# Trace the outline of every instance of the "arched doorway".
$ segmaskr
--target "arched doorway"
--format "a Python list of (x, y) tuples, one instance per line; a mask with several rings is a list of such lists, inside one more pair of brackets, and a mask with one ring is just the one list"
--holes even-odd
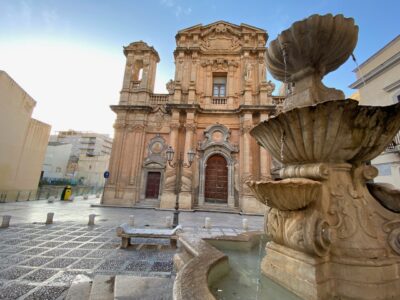
[(205, 201), (209, 203), (215, 203), (226, 204), (228, 200), (228, 174), (227, 161), (223, 156), (219, 154), (212, 155), (207, 161), (205, 172), (205, 192), (204, 190)]

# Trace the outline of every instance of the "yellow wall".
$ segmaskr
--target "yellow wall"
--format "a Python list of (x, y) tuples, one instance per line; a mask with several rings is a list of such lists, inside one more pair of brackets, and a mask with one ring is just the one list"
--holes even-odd
[(50, 132), (51, 126), (31, 118), (32, 112), (36, 103), (5, 71), (0, 71), (0, 129), (0, 138), (1, 142), (0, 147), (0, 192), (2, 195), (1, 201), (25, 200), (34, 198), (39, 180), (45, 153)]

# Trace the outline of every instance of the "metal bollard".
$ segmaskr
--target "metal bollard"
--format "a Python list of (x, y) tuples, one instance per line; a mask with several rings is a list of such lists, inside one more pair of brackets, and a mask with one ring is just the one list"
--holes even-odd
[(55, 201), (55, 197), (54, 196), (50, 196), (48, 199), (48, 203), (53, 203)]
[(165, 223), (166, 227), (172, 227), (172, 217), (170, 216), (166, 216)]
[(91, 214), (90, 213), (89, 218), (88, 226), (92, 226), (95, 225), (95, 219), (96, 215), (95, 214)]
[(133, 227), (134, 225), (134, 215), (130, 215), (129, 218), (129, 225)]
[(243, 230), (247, 231), (249, 228), (248, 223), (248, 219), (243, 219), (242, 222), (242, 226)]
[(212, 225), (211, 223), (211, 219), (210, 217), (206, 217), (205, 219), (205, 223), (204, 227), (207, 229), (211, 229)]
[(48, 224), (53, 224), (53, 220), (54, 214), (55, 213), (51, 212), (47, 214), (47, 215), (46, 223), (44, 224), (50, 225)]
[(2, 223), (0, 228), (8, 228), (9, 226), (10, 221), (11, 217), (10, 215), (3, 215)]

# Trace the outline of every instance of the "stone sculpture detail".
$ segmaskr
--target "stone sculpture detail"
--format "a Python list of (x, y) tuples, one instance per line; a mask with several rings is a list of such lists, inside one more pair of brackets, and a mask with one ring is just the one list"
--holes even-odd
[(285, 101), (283, 112), (259, 124), (251, 131), (251, 135), (282, 164), (280, 175), (284, 180), (252, 182), (248, 183), (258, 200), (268, 205), (269, 209), (266, 214), (265, 231), (272, 240), (267, 246), (267, 250), (261, 266), (263, 273), (305, 299), (391, 299), (400, 297), (400, 217), (397, 201), (399, 192), (366, 183), (378, 175), (377, 169), (365, 163), (379, 155), (391, 141), (400, 128), (400, 103), (384, 107), (361, 106), (355, 100), (344, 100), (343, 92), (323, 86), (321, 79), (327, 73), (336, 69), (347, 60), (356, 45), (358, 29), (353, 19), (329, 15), (322, 16), (314, 15), (307, 19), (293, 24), (291, 28), (282, 32), (278, 39), (271, 42), (267, 55), (267, 67), (275, 78), (289, 83), (294, 88)]

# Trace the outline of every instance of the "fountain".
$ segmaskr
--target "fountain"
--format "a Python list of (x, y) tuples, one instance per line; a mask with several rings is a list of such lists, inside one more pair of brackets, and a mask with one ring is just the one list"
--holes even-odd
[(179, 237), (181, 252), (175, 256), (174, 262), (178, 271), (174, 284), (174, 300), (202, 299), (400, 299), (400, 192), (384, 185), (370, 182), (379, 172), (367, 162), (381, 153), (400, 129), (400, 104), (383, 107), (360, 106), (357, 101), (345, 98), (342, 91), (324, 86), (321, 81), (324, 75), (336, 69), (348, 59), (356, 45), (358, 30), (353, 19), (328, 14), (324, 16), (315, 15), (294, 24), (270, 43), (267, 53), (269, 71), (277, 79), (285, 82), (290, 92), (285, 100), (282, 112), (252, 128), (251, 135), (281, 163), (280, 180), (247, 182), (259, 201), (267, 205), (265, 216), (265, 232), (268, 240), (263, 255), (256, 246), (261, 245), (262, 233), (247, 231), (237, 236), (201, 237), (186, 232)]
[(304, 299), (400, 299), (400, 212), (390, 208), (399, 206), (399, 192), (388, 191), (377, 184), (369, 183), (379, 172), (367, 162), (380, 154), (391, 141), (400, 128), (400, 103), (384, 107), (360, 106), (357, 101), (345, 98), (342, 91), (324, 86), (321, 81), (324, 75), (336, 69), (348, 59), (356, 45), (358, 29), (352, 18), (328, 15), (315, 15), (295, 23), (271, 42), (267, 52), (268, 68), (274, 78), (290, 83), (291, 91), (284, 103), (283, 112), (259, 124), (251, 130), (251, 135), (283, 165), (279, 173), (282, 180), (253, 182), (248, 183), (257, 199), (269, 207), (265, 215), (265, 232), (271, 240), (266, 247), (266, 254), (261, 264), (263, 274)]

